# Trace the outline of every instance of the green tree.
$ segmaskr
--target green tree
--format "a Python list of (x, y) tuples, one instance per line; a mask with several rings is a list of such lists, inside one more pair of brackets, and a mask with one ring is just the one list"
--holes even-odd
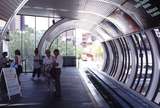
[(18, 49), (20, 50), (22, 55), (23, 59), (26, 59), (27, 70), (32, 70), (33, 66), (33, 62), (32, 58), (33, 60), (34, 50), (35, 45), (34, 30), (32, 28), (26, 27), (24, 31), (15, 30), (15, 31), (10, 32), (11, 41), (9, 43), (9, 54), (12, 59), (15, 56), (14, 53), (15, 50)]

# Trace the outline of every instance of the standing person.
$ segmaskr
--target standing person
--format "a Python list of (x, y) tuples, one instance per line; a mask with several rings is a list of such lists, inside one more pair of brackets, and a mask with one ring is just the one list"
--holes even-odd
[(47, 79), (48, 89), (51, 89), (51, 85), (52, 81), (51, 83), (52, 78), (51, 77), (51, 73), (53, 66), (53, 61), (54, 63), (53, 56), (51, 54), (50, 50), (49, 49), (45, 51), (46, 55), (44, 59), (43, 58), (44, 71), (45, 71), (44, 74)]
[(2, 57), (0, 59), (0, 71), (2, 68), (6, 68), (9, 62), (9, 59), (7, 57), (8, 53), (7, 52), (3, 52), (2, 55)]
[(38, 80), (39, 79), (41, 71), (41, 63), (40, 65), (41, 58), (38, 51), (38, 48), (36, 48), (34, 52), (35, 53), (34, 60), (34, 68), (32, 76), (32, 78), (33, 80), (37, 73)]
[(22, 74), (22, 61), (21, 54), (19, 49), (18, 49), (16, 50), (15, 51), (15, 66), (18, 79), (19, 83), (20, 84), (21, 84), (20, 81), (19, 77), (20, 77), (21, 72)]
[(57, 49), (55, 49), (53, 53), (54, 53), (54, 57), (55, 61), (53, 67), (54, 65), (53, 74), (55, 76), (53, 76), (55, 80), (55, 87), (56, 91), (55, 94), (57, 97), (61, 97), (61, 89), (60, 78), (61, 72), (63, 65), (63, 59), (61, 55), (60, 54), (59, 50)]

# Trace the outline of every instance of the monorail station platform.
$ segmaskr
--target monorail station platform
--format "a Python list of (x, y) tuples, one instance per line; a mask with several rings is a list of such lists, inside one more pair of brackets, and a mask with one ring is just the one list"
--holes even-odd
[[(0, 108), (160, 108), (160, 0), (0, 0), (0, 73)], [(32, 73), (35, 68), (37, 70), (41, 68), (49, 70), (42, 67), (52, 63), (58, 68), (63, 67), (61, 78), (62, 97), (58, 98), (54, 92), (50, 92), (47, 82), (43, 76), (38, 79), (32, 79)], [(22, 73), (20, 77), (21, 87), (20, 86), (16, 76), (18, 76), (21, 71)], [(63, 58), (63, 65), (61, 59), (57, 56), (57, 50)], [(53, 84), (51, 88), (55, 89)], [(54, 60), (51, 60), (53, 55)], [(22, 95), (17, 96), (17, 93)]]
[(47, 88), (47, 85), (44, 79), (42, 78), (39, 80), (33, 80), (31, 79), (32, 75), (31, 73), (25, 73), (21, 75), (22, 97), (16, 98), (9, 102), (1, 102), (0, 107), (13, 108), (94, 108), (94, 105), (88, 91), (85, 86), (79, 72), (76, 68), (63, 68), (61, 79), (62, 92), (62, 96), (61, 98), (57, 98), (53, 95), (51, 94)]

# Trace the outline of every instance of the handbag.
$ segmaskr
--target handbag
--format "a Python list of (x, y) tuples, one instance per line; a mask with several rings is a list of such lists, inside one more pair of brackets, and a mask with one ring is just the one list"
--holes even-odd
[(51, 75), (53, 78), (53, 79), (57, 80), (55, 79), (59, 78), (60, 74), (60, 69), (58, 68), (52, 68)]

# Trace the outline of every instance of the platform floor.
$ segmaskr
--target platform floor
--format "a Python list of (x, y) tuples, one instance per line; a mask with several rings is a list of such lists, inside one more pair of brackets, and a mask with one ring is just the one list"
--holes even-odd
[(47, 89), (46, 81), (42, 78), (39, 80), (32, 80), (31, 77), (32, 74), (31, 73), (23, 74), (21, 75), (22, 89), (22, 95), (24, 95), (20, 98), (15, 99), (9, 103), (7, 102), (0, 102), (0, 106), (2, 106), (4, 104), (9, 106), (4, 107), (4, 105), (3, 108), (94, 108), (94, 105), (89, 94), (89, 93), (85, 87), (83, 82), (82, 81), (79, 71), (75, 68), (63, 68), (61, 76), (62, 95), (62, 97), (61, 98), (57, 98), (50, 94), (50, 93)]

